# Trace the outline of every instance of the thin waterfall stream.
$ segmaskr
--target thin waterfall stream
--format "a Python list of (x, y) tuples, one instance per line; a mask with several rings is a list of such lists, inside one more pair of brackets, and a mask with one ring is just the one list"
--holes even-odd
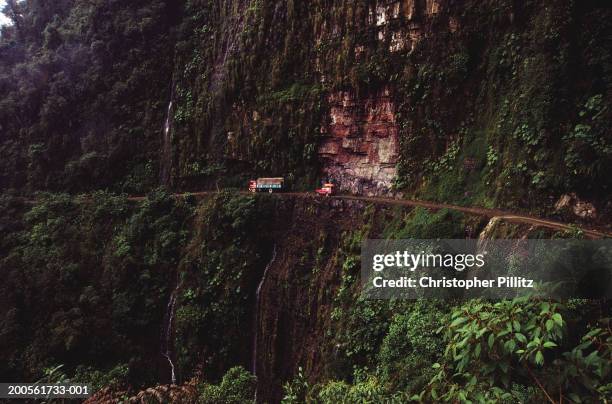
[(171, 373), (171, 384), (175, 385), (177, 382), (175, 366), (173, 359), (173, 354), (174, 354), (172, 337), (173, 327), (173, 323), (179, 286), (178, 281), (177, 284), (170, 296), (167, 306), (164, 324), (162, 332), (161, 354), (168, 362)]
[[(256, 300), (254, 318), (253, 343), (252, 367), (252, 372), (255, 377), (257, 377), (257, 352), (259, 332), (259, 314), (261, 306), (260, 302), (261, 292), (267, 277), (269, 271), (276, 259), (277, 253), (276, 243), (273, 248), (272, 256), (266, 267), (264, 271), (261, 279), (256, 290)], [(256, 397), (257, 395), (257, 389), (256, 391)]]
[(172, 133), (173, 115), (172, 117), (173, 110), (174, 88), (174, 82), (172, 86), (171, 94), (167, 109), (166, 118), (164, 123), (163, 132), (160, 165), (160, 183), (169, 187), (171, 182), (172, 158)]

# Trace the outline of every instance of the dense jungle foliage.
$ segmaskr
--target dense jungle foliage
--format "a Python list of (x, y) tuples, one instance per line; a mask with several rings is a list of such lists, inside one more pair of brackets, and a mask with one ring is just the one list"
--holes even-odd
[[(4, 12), (13, 23), (0, 29), (0, 381), (78, 381), (131, 395), (147, 387), (170, 383), (168, 364), (161, 351), (171, 298), (176, 293), (176, 308), (170, 330), (179, 384), (192, 380), (200, 403), (240, 403), (266, 400), (285, 403), (472, 402), (608, 402), (612, 400), (612, 333), (609, 302), (576, 300), (561, 302), (539, 299), (503, 301), (374, 301), (361, 298), (359, 285), (360, 245), (364, 238), (460, 238), (477, 235), (486, 223), (449, 210), (398, 209), (242, 194), (227, 190), (197, 199), (192, 195), (173, 197), (170, 190), (204, 190), (241, 187), (254, 175), (283, 175), (294, 190), (311, 190), (322, 174), (317, 149), (330, 118), (329, 94), (345, 90), (359, 98), (389, 89), (395, 108), (401, 152), (394, 189), (422, 199), (550, 214), (560, 194), (575, 192), (597, 205), (601, 225), (609, 225), (611, 187), (612, 7), (603, 0), (523, 0), (401, 1), (414, 6), (414, 16), (394, 19), (383, 29), (371, 21), (382, 1), (165, 0), (8, 0)], [(253, 321), (258, 287), (270, 262), (274, 265), (263, 293), (261, 317)], [(507, 225), (491, 237), (552, 236)], [(398, 33), (421, 38), (414, 45), (394, 50)], [(260, 377), (253, 376), (253, 341), (257, 332), (264, 348), (255, 355)]]
[[(35, 206), (24, 206), (22, 200), (6, 196), (2, 198), (2, 258), (0, 265), (6, 280), (1, 287), (3, 314), (0, 340), (5, 361), (1, 376), (5, 381), (13, 378), (84, 381), (98, 388), (105, 386), (136, 389), (166, 380), (166, 370), (159, 356), (159, 338), (165, 306), (176, 282), (180, 283), (176, 321), (177, 368), (182, 381), (200, 374), (202, 399), (206, 402), (245, 402), (254, 399), (254, 381), (250, 373), (251, 309), (255, 288), (270, 254), (270, 238), (260, 237), (251, 230), (286, 216), (278, 214), (287, 207), (274, 198), (221, 194), (197, 203), (191, 196), (178, 200), (159, 190), (138, 205), (123, 198), (102, 192), (71, 198), (66, 195), (42, 194)], [(323, 234), (313, 241), (314, 256), (305, 255), (287, 263), (289, 267), (306, 269), (294, 280), (316, 294), (316, 279), (326, 276), (324, 267), (338, 268), (338, 281), (332, 283), (327, 324), (314, 338), (326, 356), (324, 366), (315, 373), (295, 362), (295, 376), (284, 385), (283, 402), (404, 402), (408, 400), (496, 402), (541, 402), (549, 395), (579, 402), (597, 402), (610, 396), (612, 342), (608, 302), (575, 300), (562, 303), (547, 300), (481, 301), (372, 301), (360, 297), (359, 277), (360, 243), (364, 237), (460, 237), (466, 218), (446, 211), (433, 214), (421, 209), (405, 212), (381, 212), (370, 206), (357, 229), (343, 231), (336, 246)], [(232, 372), (215, 386), (203, 383), (220, 380), (226, 371)]]
[(169, 32), (176, 16), (176, 6), (163, 1), (113, 2), (104, 1), (82, 2), (64, 0), (60, 1), (9, 1), (4, 11), (13, 20), (13, 26), (3, 26), (0, 47), (0, 187), (33, 190), (68, 191), (110, 188), (117, 191), (140, 193), (156, 184), (159, 135), (169, 94), (173, 47)]

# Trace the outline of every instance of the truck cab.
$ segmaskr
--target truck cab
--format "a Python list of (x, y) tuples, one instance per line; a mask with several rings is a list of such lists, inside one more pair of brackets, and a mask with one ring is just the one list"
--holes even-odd
[(323, 184), (322, 188), (314, 190), (319, 195), (326, 196), (330, 196), (334, 194), (334, 184), (328, 182)]

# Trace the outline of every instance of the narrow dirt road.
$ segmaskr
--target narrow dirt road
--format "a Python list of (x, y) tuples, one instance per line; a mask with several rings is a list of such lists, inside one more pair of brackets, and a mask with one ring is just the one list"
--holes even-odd
[(378, 197), (341, 196), (341, 195), (334, 198), (366, 201), (379, 204), (385, 204), (427, 208), (432, 210), (447, 209), (484, 217), (491, 218), (496, 217), (504, 221), (512, 223), (528, 224), (544, 228), (561, 231), (570, 230), (573, 228), (578, 228), (583, 231), (586, 237), (594, 239), (612, 237), (612, 234), (585, 228), (581, 226), (539, 218), (527, 215), (522, 215), (495, 209), (489, 209), (477, 207), (465, 207), (456, 205), (413, 200), (406, 200)]
[[(575, 229), (581, 230), (587, 238), (591, 239), (612, 238), (612, 233), (588, 228), (580, 225), (544, 219), (528, 215), (514, 213), (497, 209), (490, 209), (478, 207), (468, 207), (449, 204), (415, 200), (408, 200), (392, 198), (348, 195), (335, 195), (328, 198), (342, 200), (352, 200), (384, 205), (389, 205), (413, 207), (421, 207), (433, 210), (447, 209), (488, 218), (498, 218), (503, 221), (511, 223), (526, 224), (558, 231), (563, 231)], [(322, 198), (313, 193), (276, 193), (272, 195), (280, 197), (293, 197), (319, 199)], [(176, 193), (172, 195), (175, 197), (184, 197), (191, 196), (199, 198), (218, 193), (217, 191), (201, 191), (203, 192), (181, 193)], [(147, 196), (131, 196), (126, 199), (135, 202), (140, 202), (145, 200)], [(37, 200), (26, 199), (24, 203), (35, 204)], [(239, 191), (240, 194), (251, 194), (247, 191)]]
[[(389, 205), (415, 207), (421, 207), (433, 210), (447, 209), (482, 217), (491, 218), (497, 217), (503, 221), (511, 223), (525, 224), (560, 231), (571, 230), (577, 228), (581, 230), (587, 238), (591, 239), (612, 238), (612, 234), (601, 231), (586, 228), (582, 226), (545, 219), (527, 215), (518, 214), (496, 209), (490, 209), (478, 207), (467, 207), (449, 204), (414, 200), (407, 200), (392, 198), (349, 195), (336, 195), (328, 198), (343, 200), (352, 200), (384, 205)], [(313, 193), (274, 193), (280, 197), (287, 196), (305, 198), (323, 198), (317, 196)], [(173, 194), (177, 197), (195, 196), (196, 198), (217, 193), (213, 191), (207, 191), (203, 192), (181, 193)], [(129, 200), (136, 201), (142, 201), (146, 197), (130, 197)], [(241, 194), (250, 194), (246, 191), (240, 191)]]

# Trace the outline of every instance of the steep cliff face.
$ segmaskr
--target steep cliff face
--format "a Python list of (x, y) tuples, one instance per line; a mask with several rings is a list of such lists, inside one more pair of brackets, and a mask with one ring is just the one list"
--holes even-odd
[[(101, 193), (83, 198), (47, 195), (31, 207), (20, 198), (2, 197), (0, 223), (6, 234), (1, 240), (0, 267), (8, 280), (0, 286), (0, 315), (6, 331), (0, 335), (0, 347), (8, 359), (0, 371), (6, 377), (35, 378), (51, 363), (64, 364), (63, 372), (77, 380), (108, 387), (100, 392), (100, 400), (133, 395), (141, 388), (170, 382), (175, 378), (180, 386), (144, 390), (141, 395), (175, 394), (188, 403), (196, 393), (212, 403), (221, 401), (217, 393), (201, 388), (203, 384), (220, 380), (229, 369), (238, 366), (257, 372), (257, 380), (241, 372), (240, 380), (256, 386), (258, 402), (278, 402), (287, 393), (282, 387), (298, 376), (301, 389), (295, 394), (318, 394), (325, 383), (360, 383), (361, 377), (370, 376), (379, 394), (419, 393), (433, 377), (431, 364), (441, 359), (443, 338), (434, 332), (443, 322), (452, 302), (434, 303), (371, 300), (360, 297), (360, 243), (367, 238), (460, 238), (467, 236), (486, 238), (551, 237), (551, 233), (526, 225), (507, 224), (500, 218), (491, 221), (443, 209), (436, 212), (400, 206), (375, 205), (355, 200), (289, 195), (247, 195), (225, 192), (205, 196), (201, 201), (157, 192), (137, 204), (122, 197)], [(233, 387), (235, 371), (222, 379)], [(578, 312), (576, 323), (584, 331), (584, 320)], [(243, 392), (252, 400), (250, 387)], [(51, 325), (40, 330), (40, 323)]]
[(335, 356), (332, 339), (330, 339), (332, 302), (343, 274), (336, 269), (343, 258), (341, 249), (343, 232), (362, 227), (366, 223), (359, 214), (366, 207), (361, 202), (343, 202), (319, 203), (315, 200), (290, 200), (278, 207), (284, 210), (284, 225), (276, 228), (277, 257), (270, 268), (263, 286), (259, 320), (260, 334), (257, 347), (258, 379), (258, 396), (261, 401), (279, 402), (283, 395), (282, 386), (295, 375), (300, 367), (304, 369), (305, 374), (313, 381), (329, 374), (330, 358)]
[(598, 1), (570, 2), (440, 0), (365, 1), (355, 4), (342, 0), (309, 2), (258, 0), (164, 2), (99, 4), (88, 8), (69, 1), (46, 8), (26, 1), (14, 10), (15, 26), (6, 29), (1, 42), (4, 102), (0, 120), (3, 129), (1, 188), (75, 190), (105, 187), (133, 193), (145, 191), (161, 183), (184, 189), (242, 185), (253, 175), (283, 175), (294, 189), (311, 189), (324, 177), (332, 177), (347, 191), (380, 194), (396, 193), (450, 202), (511, 207), (553, 213), (555, 203), (562, 195), (574, 193), (605, 216), (612, 208), (606, 204), (610, 190), (606, 175), (612, 160), (608, 122), (611, 117), (610, 8)]
[[(390, 194), (397, 178), (397, 165), (400, 159), (399, 121), (396, 117), (398, 98), (393, 92), (397, 83), (390, 79), (369, 91), (365, 90), (358, 95), (356, 89), (333, 91), (328, 95), (329, 123), (322, 128), (322, 137), (319, 141), (318, 149), (323, 175), (338, 183), (340, 189), (353, 193), (372, 195), (381, 194)], [(440, 3), (433, 0), (422, 2), (411, 0), (398, 1), (372, 2), (367, 6), (367, 13), (357, 17), (355, 27), (358, 33), (351, 52), (355, 63), (367, 63), (372, 50), (382, 50), (390, 56), (397, 53), (413, 53), (431, 23), (431, 19), (441, 11)], [(322, 30), (316, 40), (318, 45), (338, 40), (343, 27), (335, 20), (331, 29)], [(323, 84), (327, 79), (324, 68), (318, 58), (317, 65)], [(453, 32), (458, 29), (456, 19), (448, 21)]]
[[(550, 214), (559, 196), (572, 192), (597, 204), (598, 211), (609, 211), (604, 202), (610, 188), (604, 178), (610, 159), (609, 131), (603, 123), (608, 115), (610, 79), (609, 58), (603, 34), (609, 31), (608, 10), (595, 1), (577, 4), (561, 0), (545, 5), (537, 2), (415, 1), (370, 1), (348, 6), (344, 1), (302, 3), (259, 0), (231, 7), (205, 6), (182, 30), (184, 37), (176, 60), (179, 96), (176, 154), (178, 158), (173, 172), (180, 184), (201, 183), (222, 173), (229, 183), (240, 184), (250, 175), (284, 175), (296, 189), (312, 188), (319, 180), (330, 176), (346, 191), (373, 194), (395, 193), (454, 202), (540, 210)], [(218, 72), (219, 59), (226, 66), (224, 84), (213, 98), (208, 92)], [(239, 43), (225, 60), (229, 38), (238, 38)], [(193, 4), (185, 13), (196, 13)]]
[[(351, 380), (354, 366), (367, 366), (375, 360), (375, 352), (381, 343), (393, 314), (407, 310), (406, 306), (360, 299), (359, 265), (361, 241), (365, 238), (400, 237), (462, 237), (469, 233), (475, 236), (486, 229), (486, 236), (520, 237), (535, 233), (536, 229), (508, 224), (497, 219), (494, 230), (484, 219), (445, 211), (437, 212), (369, 205), (361, 201), (337, 200), (295, 197), (269, 198), (231, 197), (227, 195), (215, 197), (201, 206), (195, 222), (196, 233), (184, 261), (184, 294), (177, 302), (177, 346), (179, 354), (179, 373), (185, 381), (197, 368), (210, 379), (217, 379), (231, 366), (239, 364), (248, 369), (257, 369), (257, 397), (260, 402), (279, 402), (284, 395), (283, 386), (301, 372), (311, 385), (329, 379)], [(265, 226), (265, 235), (242, 231), (252, 225)], [(244, 221), (256, 211), (256, 216)]]
[[(431, 364), (441, 359), (446, 342), (434, 332), (447, 317), (448, 305), (366, 301), (359, 296), (359, 246), (368, 237), (410, 238), (551, 236), (542, 232), (446, 211), (384, 207), (345, 200), (282, 195), (277, 198), (220, 192), (199, 202), (190, 196), (176, 198), (158, 189), (142, 201), (101, 192), (76, 199), (64, 194), (43, 194), (34, 206), (3, 191), (27, 194), (43, 190), (74, 192), (102, 189), (139, 196), (161, 185), (179, 190), (243, 187), (252, 176), (283, 176), (292, 190), (312, 190), (319, 181), (328, 177), (347, 193), (404, 196), (459, 204), (506, 207), (609, 223), (611, 214), (612, 114), (612, 9), (605, 1), (537, 0), (316, 0), (56, 1), (9, 1), (14, 26), (3, 28), (0, 49), (0, 262), (7, 281), (0, 284), (0, 356), (5, 357), (0, 377), (38, 379), (50, 364), (64, 364), (69, 375), (102, 385), (132, 388), (195, 378), (182, 388), (162, 388), (163, 393), (197, 395), (202, 384), (219, 380), (232, 365), (257, 370), (257, 400), (279, 402), (283, 384), (304, 373), (298, 384), (328, 383), (326, 395), (366, 383), (387, 399), (396, 393), (421, 393), (434, 376)], [(576, 309), (571, 342), (588, 333), (585, 317)], [(480, 393), (492, 390), (480, 368), (474, 360)], [(546, 356), (546, 381), (559, 378)], [(327, 402), (354, 402), (331, 395)], [(489, 350), (490, 359), (509, 349)], [(558, 358), (575, 348), (566, 343)], [(213, 403), (217, 397), (214, 387), (207, 396)], [(528, 373), (511, 382), (525, 383)]]

